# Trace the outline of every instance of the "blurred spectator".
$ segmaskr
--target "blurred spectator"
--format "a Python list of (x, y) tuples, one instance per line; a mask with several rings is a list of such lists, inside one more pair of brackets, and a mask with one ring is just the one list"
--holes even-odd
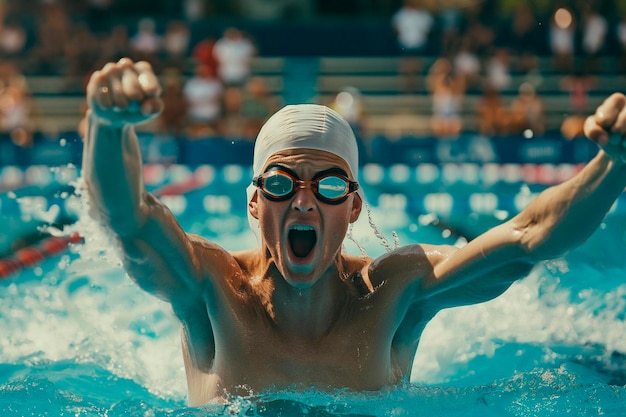
[(108, 62), (114, 62), (124, 57), (131, 57), (132, 53), (130, 46), (128, 28), (124, 25), (120, 24), (112, 27), (109, 35), (104, 37), (101, 42), (99, 63), (95, 68), (100, 68)]
[(311, 17), (312, 11), (315, 7), (315, 1), (305, 0), (279, 0), (269, 1), (247, 0), (237, 0), (237, 6), (238, 13), (245, 19), (257, 19), (266, 21), (270, 21), (296, 19), (305, 19)]
[(481, 63), (472, 46), (472, 41), (470, 37), (465, 36), (460, 39), (460, 46), (458, 51), (453, 57), (454, 70), (459, 76), (463, 77), (465, 84), (468, 88), (475, 85), (478, 82), (481, 69)]
[(459, 40), (462, 22), (462, 17), (461, 10), (452, 5), (441, 10), (440, 18), (441, 24), (441, 49), (440, 56), (450, 56), (454, 54)]
[(10, 60), (17, 64), (20, 69), (22, 69), (26, 45), (27, 37), (26, 31), (24, 29), (17, 21), (8, 19), (7, 20), (0, 29), (0, 59), (6, 60)]
[(208, 15), (211, 11), (212, 3), (206, 0), (182, 0), (183, 8), (183, 14), (186, 21), (190, 22), (194, 22), (202, 19)]
[(465, 85), (462, 77), (455, 73), (449, 60), (445, 58), (439, 58), (433, 64), (428, 74), (427, 82), (427, 86), (431, 96), (433, 113), (431, 119), (431, 128), (434, 134), (441, 137), (452, 136), (458, 135), (462, 129), (462, 122), (461, 113), (463, 100), (465, 93)]
[(261, 127), (265, 122), (277, 109), (269, 93), (264, 79), (258, 76), (253, 76), (247, 81), (243, 95), (242, 102), (242, 112), (245, 123), (245, 127), (244, 136), (252, 140), (255, 139)]
[(485, 66), (485, 70), (486, 80), (489, 86), (499, 91), (505, 90), (511, 84), (510, 63), (510, 54), (507, 48), (496, 48), (492, 56), (487, 60)]
[(71, 23), (67, 14), (60, 3), (47, 3), (43, 8), (41, 15), (41, 19), (37, 26), (37, 37), (36, 44), (32, 49), (26, 69), (30, 73), (35, 73), (41, 75), (54, 75), (58, 73), (62, 67), (65, 54), (64, 48), (70, 39), (70, 33)]
[(477, 122), (477, 128), (478, 132), (487, 135), (505, 135), (509, 133), (509, 129), (510, 117), (507, 108), (499, 91), (488, 83), (486, 83), (481, 96), (477, 104), (476, 110)]
[(424, 56), (427, 52), (429, 37), (434, 24), (434, 20), (430, 12), (421, 6), (419, 0), (404, 0), (402, 7), (395, 12), (392, 17), (391, 22), (397, 38), (397, 42), (402, 56), (399, 71), (404, 77), (404, 90), (407, 92), (415, 92), (418, 88), (418, 75), (422, 70), (420, 63), (419, 57)]
[(565, 117), (561, 125), (560, 130), (561, 133), (564, 138), (570, 140), (580, 137), (584, 137), (584, 124), (586, 117), (581, 115), (570, 115)]
[(256, 48), (251, 40), (238, 29), (233, 27), (228, 27), (224, 32), (223, 36), (217, 40), (214, 46), (213, 51), (218, 64), (218, 73), (219, 77), (226, 86), (243, 86), (247, 80), (251, 72), (251, 68), (252, 60), (257, 54)]
[(86, 8), (85, 15), (88, 26), (94, 34), (101, 34), (105, 33), (109, 30), (114, 16), (112, 8), (114, 0), (86, 0)]
[(358, 138), (363, 136), (365, 110), (361, 94), (359, 90), (353, 87), (346, 87), (335, 96), (332, 102), (329, 106), (343, 116), (350, 125)]
[(98, 41), (85, 23), (81, 23), (72, 27), (72, 35), (65, 48), (65, 71), (64, 90), (67, 92), (80, 92), (84, 91), (84, 77), (96, 69), (95, 65), (97, 64), (100, 53), (100, 46)]
[[(468, 22), (467, 24), (466, 35), (471, 38), (472, 47), (477, 56), (482, 60), (491, 54), (494, 46), (496, 37), (494, 21), (488, 18), (485, 18), (485, 22), (481, 21), (481, 17), (480, 13), (474, 13), (467, 16)], [(482, 6), (488, 9), (488, 7)]]
[(183, 89), (183, 93), (188, 104), (187, 118), (190, 123), (189, 134), (193, 137), (199, 137), (207, 135), (213, 135), (217, 132), (219, 120), (222, 113), (222, 108), (223, 86), (211, 67), (201, 65), (196, 65), (195, 74), (185, 82)]
[(204, 38), (193, 47), (192, 52), (192, 57), (194, 61), (195, 65), (202, 65), (210, 67), (217, 75), (218, 71), (218, 63), (214, 53), (214, 48), (216, 40), (213, 36), (207, 36)]
[(163, 88), (162, 97), (164, 104), (163, 110), (157, 120), (159, 132), (169, 134), (176, 136), (184, 133), (187, 120), (188, 102), (183, 91), (183, 81), (180, 72), (176, 69), (168, 68), (163, 76)]
[(429, 36), (434, 24), (434, 20), (431, 13), (426, 9), (422, 7), (419, 0), (404, 0), (401, 8), (395, 12), (392, 18), (392, 25), (397, 37), (398, 46), (402, 52), (412, 55), (420, 55), (425, 53), (428, 46)]
[(177, 20), (173, 20), (168, 23), (163, 39), (163, 65), (165, 68), (172, 67), (184, 71), (186, 63), (186, 59), (189, 47), (190, 39), (190, 33), (189, 29), (185, 23)]
[(511, 133), (524, 133), (525, 136), (532, 137), (545, 133), (545, 110), (543, 101), (536, 93), (535, 87), (529, 83), (521, 83), (518, 95), (511, 104)]
[(558, 7), (552, 15), (549, 31), (549, 45), (553, 60), (553, 65), (556, 71), (563, 73), (567, 73), (574, 66), (575, 42), (575, 24), (574, 17), (570, 10), (563, 7)]
[(156, 30), (156, 24), (154, 20), (150, 18), (143, 18), (138, 21), (137, 32), (130, 38), (130, 44), (134, 59), (138, 61), (143, 60), (150, 62), (155, 68), (159, 68), (158, 55), (162, 47), (162, 40)]
[(608, 27), (607, 21), (590, 3), (583, 3), (583, 9), (581, 25), (582, 25), (582, 51), (586, 60), (585, 65), (587, 71), (594, 72), (600, 69), (600, 56), (604, 49)]
[(228, 87), (224, 90), (223, 99), (223, 114), (220, 120), (220, 126), (219, 130), (222, 135), (227, 138), (243, 138), (245, 135), (245, 119), (242, 110), (242, 103), (243, 101), (241, 88), (237, 87)]
[(538, 58), (537, 54), (540, 47), (538, 42), (541, 42), (538, 21), (532, 7), (532, 3), (523, 1), (518, 3), (514, 9), (512, 23), (510, 29), (508, 46), (518, 57), (516, 70), (526, 74), (536, 70), (538, 65)]
[(13, 142), (20, 146), (30, 146), (32, 143), (32, 133), (31, 118), (33, 110), (26, 79), (11, 62), (5, 62), (0, 67), (0, 131), (9, 134)]
[(592, 89), (596, 82), (596, 78), (581, 69), (576, 69), (573, 74), (565, 76), (561, 79), (560, 86), (561, 90), (569, 93), (570, 97), (570, 111), (577, 115), (586, 115), (591, 110), (589, 107), (589, 91)]

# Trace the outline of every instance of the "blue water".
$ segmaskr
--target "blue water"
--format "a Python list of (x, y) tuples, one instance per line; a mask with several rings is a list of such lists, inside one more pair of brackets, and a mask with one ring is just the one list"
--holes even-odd
[[(352, 393), (290, 392), (252, 393), (232, 398), (229, 403), (186, 408), (186, 388), (179, 344), (179, 327), (168, 305), (138, 289), (124, 274), (109, 239), (86, 215), (82, 200), (74, 194), (63, 194), (46, 200), (11, 194), (22, 212), (20, 222), (51, 223), (53, 215), (72, 214), (78, 221), (52, 233), (80, 232), (87, 242), (0, 282), (0, 412), (0, 416), (184, 416), (253, 415), (498, 416), (595, 415), (618, 416), (626, 415), (626, 204), (621, 200), (590, 240), (564, 258), (541, 265), (497, 299), (478, 305), (447, 310), (436, 316), (425, 331), (414, 364), (412, 384), (384, 392), (365, 394)], [(545, 185), (525, 183), (513, 166), (508, 174), (474, 166), (423, 167), (418, 171), (401, 166), (386, 168), (371, 165), (363, 170), (363, 182), (374, 219), (393, 247), (395, 231), (400, 244), (424, 242), (462, 245), (481, 231), (512, 215)], [(146, 184), (151, 190), (162, 193), (162, 185), (193, 182), (199, 189), (163, 197), (186, 230), (212, 238), (228, 249), (236, 250), (256, 245), (246, 223), (244, 186), (249, 169), (238, 167), (192, 169), (175, 167), (148, 167)], [(386, 251), (362, 217), (353, 231), (358, 241), (373, 257)], [(80, 185), (71, 174), (58, 178), (58, 173), (43, 180)], [(348, 241), (344, 250), (359, 254), (359, 248)], [(3, 199), (0, 210), (12, 206)]]

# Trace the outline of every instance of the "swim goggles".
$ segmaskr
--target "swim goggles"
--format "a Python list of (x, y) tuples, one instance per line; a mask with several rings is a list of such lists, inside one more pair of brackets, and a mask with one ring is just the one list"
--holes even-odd
[(271, 201), (284, 201), (290, 198), (301, 188), (310, 187), (314, 193), (317, 199), (325, 203), (334, 205), (339, 204), (345, 201), (350, 193), (356, 191), (359, 187), (358, 182), (348, 179), (343, 171), (337, 168), (334, 168), (317, 173), (310, 181), (305, 181), (298, 178), (296, 174), (283, 167), (274, 167), (262, 174), (253, 178), (252, 184), (260, 189), (264, 196)]

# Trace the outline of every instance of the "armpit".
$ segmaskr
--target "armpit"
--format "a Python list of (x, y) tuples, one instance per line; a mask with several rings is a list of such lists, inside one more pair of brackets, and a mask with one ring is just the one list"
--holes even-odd
[(369, 280), (364, 277), (361, 271), (355, 271), (348, 279), (352, 290), (355, 297), (361, 299), (367, 298), (371, 296), (379, 288), (384, 284), (382, 283), (375, 288)]

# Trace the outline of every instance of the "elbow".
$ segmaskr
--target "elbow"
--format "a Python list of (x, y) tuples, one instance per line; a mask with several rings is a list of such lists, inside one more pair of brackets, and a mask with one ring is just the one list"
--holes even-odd
[(549, 229), (541, 226), (535, 223), (524, 227), (518, 230), (518, 245), (522, 254), (522, 258), (531, 264), (535, 264), (539, 262), (558, 258), (566, 254), (571, 243), (567, 236), (558, 236), (558, 232)]
[(117, 235), (123, 238), (136, 236), (144, 227), (148, 221), (151, 209), (142, 203), (138, 205), (136, 209), (118, 213), (110, 219), (110, 227)]

